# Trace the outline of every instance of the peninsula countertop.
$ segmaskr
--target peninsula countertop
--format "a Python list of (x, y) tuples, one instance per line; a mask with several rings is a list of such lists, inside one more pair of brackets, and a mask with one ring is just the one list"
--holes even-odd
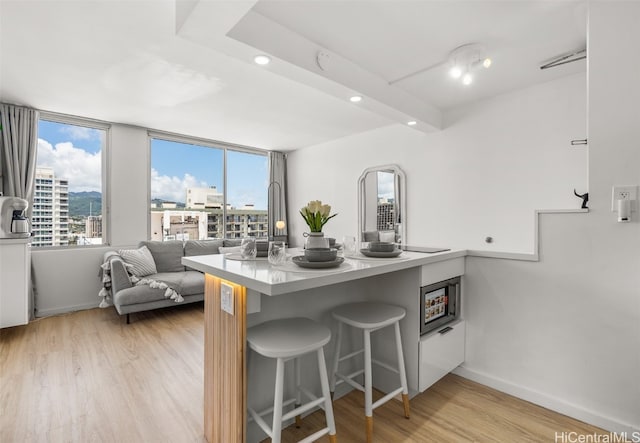
[[(208, 274), (225, 279), (259, 292), (270, 296), (284, 294), (373, 276), (466, 256), (467, 250), (450, 250), (445, 252), (429, 253), (404, 251), (399, 257), (381, 259), (364, 257), (359, 254), (352, 258), (346, 257), (344, 263), (337, 267), (326, 269), (309, 269), (299, 268), (289, 260), (283, 266), (273, 266), (266, 259), (244, 260), (233, 259), (227, 254), (182, 257), (182, 261), (184, 265)], [(303, 255), (303, 250), (291, 247), (288, 251), (288, 256)]]

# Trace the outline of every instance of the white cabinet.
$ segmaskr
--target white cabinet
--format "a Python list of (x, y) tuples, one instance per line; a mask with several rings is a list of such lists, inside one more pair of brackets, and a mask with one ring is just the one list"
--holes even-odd
[(465, 324), (464, 320), (457, 320), (421, 337), (419, 349), (419, 375), (418, 379), (419, 391), (422, 392), (459, 365), (463, 363), (465, 355)]
[(459, 257), (457, 258), (441, 261), (422, 266), (421, 271), (421, 286), (425, 286), (452, 278), (462, 276), (465, 272), (465, 257)]
[(30, 269), (30, 248), (29, 239), (1, 239), (0, 244), (0, 328), (27, 324), (29, 320), (29, 295)]
[[(465, 321), (459, 318), (454, 321), (446, 324), (420, 337), (419, 342), (418, 361), (418, 383), (419, 393), (424, 391), (452, 370), (464, 362), (465, 356)], [(423, 287), (463, 275), (465, 271), (465, 257), (459, 257), (422, 266), (421, 273), (421, 286)], [(463, 293), (457, 303), (463, 303)], [(461, 313), (461, 305), (457, 306), (459, 316)]]

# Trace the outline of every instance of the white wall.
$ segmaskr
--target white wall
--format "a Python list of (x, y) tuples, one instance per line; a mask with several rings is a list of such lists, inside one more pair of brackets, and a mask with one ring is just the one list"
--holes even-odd
[(589, 28), (589, 189), (592, 199), (589, 214), (544, 215), (541, 224), (541, 262), (526, 263), (489, 259), (472, 258), (467, 261), (468, 294), (466, 307), (468, 352), (464, 370), (467, 375), (612, 430), (623, 431), (640, 430), (640, 250), (640, 217), (636, 211), (632, 224), (619, 224), (610, 210), (612, 184), (640, 184), (640, 128), (637, 117), (640, 89), (636, 80), (640, 65), (636, 42), (640, 39), (640, 2), (590, 2)]
[(34, 286), (36, 317), (48, 316), (72, 311), (97, 307), (101, 300), (97, 295), (101, 288), (101, 284), (98, 274), (103, 255), (107, 248), (99, 247), (89, 247), (85, 249), (74, 248), (42, 250), (32, 249), (32, 265)]
[[(111, 233), (111, 243), (112, 247), (136, 246), (139, 241), (147, 238), (148, 185), (149, 181), (148, 142), (146, 129), (116, 124), (110, 129), (110, 154), (107, 160), (109, 173), (108, 212), (107, 220), (112, 220), (108, 228)], [(98, 272), (104, 252), (113, 248), (107, 247), (89, 247), (85, 248), (52, 249), (44, 250), (32, 249), (32, 264), (36, 290), (36, 316), (44, 316), (99, 306), (100, 299), (98, 293), (101, 287)]]
[(110, 222), (111, 244), (116, 246), (129, 245), (136, 245), (139, 241), (147, 239), (149, 206), (150, 197), (149, 188), (150, 176), (149, 143), (147, 130), (142, 128), (120, 125), (113, 125), (111, 130), (110, 171), (111, 182), (109, 199), (110, 203)]
[[(299, 244), (305, 226), (296, 211), (309, 200), (320, 199), (330, 204), (340, 214), (326, 225), (325, 233), (339, 238), (347, 234), (355, 234), (357, 225), (357, 181), (364, 168), (390, 163), (398, 164), (407, 174), (408, 243), (459, 248), (531, 253), (534, 246), (534, 209), (580, 208), (581, 200), (572, 195), (575, 187), (581, 194), (587, 190), (587, 148), (570, 146), (571, 139), (586, 138), (586, 75), (578, 74), (503, 95), (450, 112), (445, 117), (449, 127), (437, 133), (424, 134), (401, 125), (394, 125), (293, 152), (289, 155), (290, 195), (290, 220), (293, 244)], [(494, 237), (494, 243), (488, 245), (483, 241), (488, 236)]]

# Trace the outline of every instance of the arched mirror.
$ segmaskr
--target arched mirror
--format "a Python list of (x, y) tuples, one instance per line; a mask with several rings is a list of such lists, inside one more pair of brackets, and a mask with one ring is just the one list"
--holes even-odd
[(358, 198), (359, 202), (358, 222), (359, 238), (360, 242), (382, 241), (406, 244), (406, 201), (405, 174), (397, 165), (385, 165), (367, 168), (359, 178), (358, 187)]

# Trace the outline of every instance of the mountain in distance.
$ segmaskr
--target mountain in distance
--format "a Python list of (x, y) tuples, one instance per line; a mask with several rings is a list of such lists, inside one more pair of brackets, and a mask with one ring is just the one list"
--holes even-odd
[[(69, 216), (73, 218), (85, 217), (91, 215), (97, 216), (102, 214), (102, 193), (95, 191), (83, 192), (68, 192), (69, 204)], [(151, 203), (156, 203), (159, 208), (162, 204), (168, 200), (157, 199), (153, 199)], [(181, 202), (176, 203), (177, 208), (184, 208), (185, 204)]]
[(157, 208), (161, 207), (163, 203), (175, 203), (177, 208), (185, 208), (185, 203), (166, 200), (161, 199), (157, 198), (151, 199), (151, 203), (155, 203)]
[(100, 192), (92, 191), (88, 192), (68, 192), (69, 202), (69, 217), (80, 217), (92, 215), (101, 215), (102, 211), (102, 196)]

